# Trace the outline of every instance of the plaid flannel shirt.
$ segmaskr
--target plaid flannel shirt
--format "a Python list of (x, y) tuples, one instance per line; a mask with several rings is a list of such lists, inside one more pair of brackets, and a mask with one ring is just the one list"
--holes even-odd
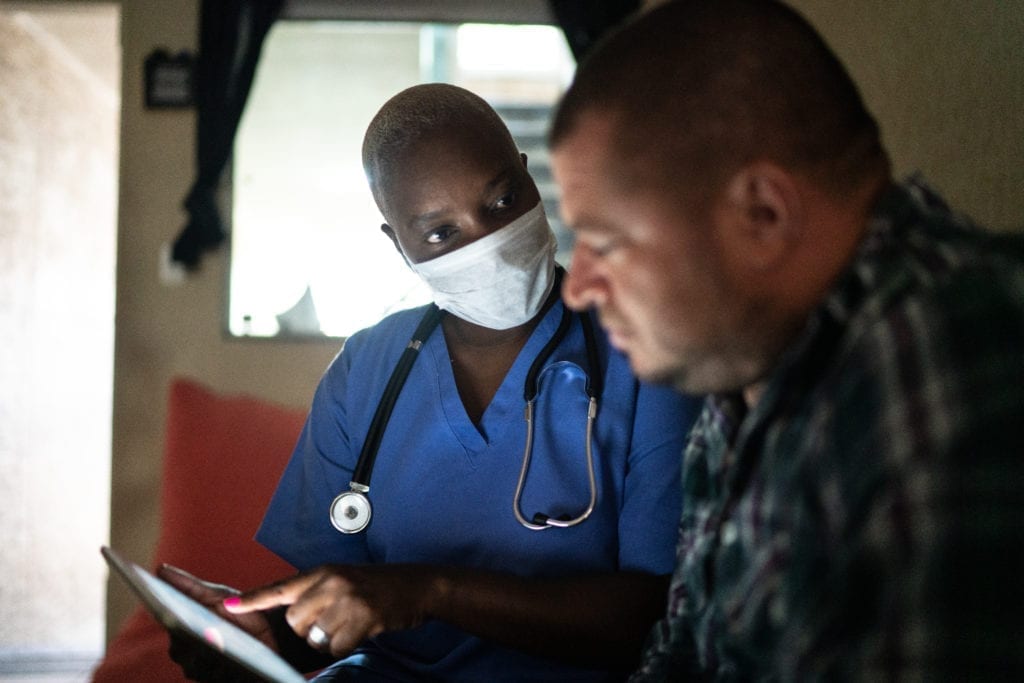
[(666, 616), (652, 631), (642, 663), (631, 680), (914, 680), (1019, 679), (1024, 648), (1024, 241), (973, 229), (916, 180), (893, 186), (876, 208), (865, 237), (851, 263), (771, 375), (762, 398), (748, 414), (737, 396), (710, 396), (684, 453), (684, 498), (677, 557)]

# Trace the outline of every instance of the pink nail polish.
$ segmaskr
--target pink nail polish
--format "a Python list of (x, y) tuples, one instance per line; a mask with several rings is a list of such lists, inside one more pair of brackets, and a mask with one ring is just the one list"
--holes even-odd
[(238, 607), (241, 603), (241, 598), (237, 596), (231, 596), (223, 600), (223, 604), (226, 609), (230, 609)]

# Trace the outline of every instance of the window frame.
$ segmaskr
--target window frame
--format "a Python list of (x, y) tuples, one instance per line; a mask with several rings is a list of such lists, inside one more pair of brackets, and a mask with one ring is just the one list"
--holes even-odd
[[(483, 3), (473, 0), (444, 0), (440, 2), (424, 3), (420, 0), (396, 0), (386, 3), (375, 0), (285, 0), (277, 22), (337, 21), (342, 22), (418, 23), (459, 24), (466, 23), (558, 26), (548, 0), (519, 0), (514, 3)], [(229, 239), (226, 263), (223, 273), (222, 320), (221, 326), (222, 336), (231, 341), (283, 343), (306, 342), (344, 342), (347, 336), (279, 331), (273, 335), (258, 335), (236, 334), (231, 327), (231, 312), (232, 294), (231, 285), (234, 251)], [(234, 233), (234, 163), (232, 159), (226, 164), (218, 202), (230, 234)]]

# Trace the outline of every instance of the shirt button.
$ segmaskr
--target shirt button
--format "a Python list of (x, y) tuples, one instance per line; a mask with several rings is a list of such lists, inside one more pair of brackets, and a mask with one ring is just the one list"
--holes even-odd
[(785, 600), (780, 596), (775, 596), (772, 600), (769, 606), (769, 616), (772, 622), (777, 626), (781, 625), (785, 622), (788, 615), (788, 608)]
[(721, 528), (721, 541), (723, 545), (731, 545), (738, 539), (738, 531), (736, 523), (731, 521), (726, 521)]

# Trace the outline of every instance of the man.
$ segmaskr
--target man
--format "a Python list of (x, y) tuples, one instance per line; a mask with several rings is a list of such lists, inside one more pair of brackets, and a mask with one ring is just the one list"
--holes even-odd
[(684, 500), (676, 567), (665, 617), (654, 629), (635, 680), (918, 677), (928, 680), (1004, 673), (1020, 666), (1024, 650), (1021, 622), (1024, 528), (1024, 249), (1019, 239), (984, 234), (953, 215), (920, 181), (894, 183), (877, 128), (841, 64), (806, 21), (777, 1), (703, 0), (662, 4), (609, 38), (583, 62), (557, 113), (550, 140), (554, 173), (562, 189), (562, 210), (577, 239), (563, 294), (569, 306), (593, 309), (641, 378), (668, 382), (687, 392), (711, 393), (684, 454)]

